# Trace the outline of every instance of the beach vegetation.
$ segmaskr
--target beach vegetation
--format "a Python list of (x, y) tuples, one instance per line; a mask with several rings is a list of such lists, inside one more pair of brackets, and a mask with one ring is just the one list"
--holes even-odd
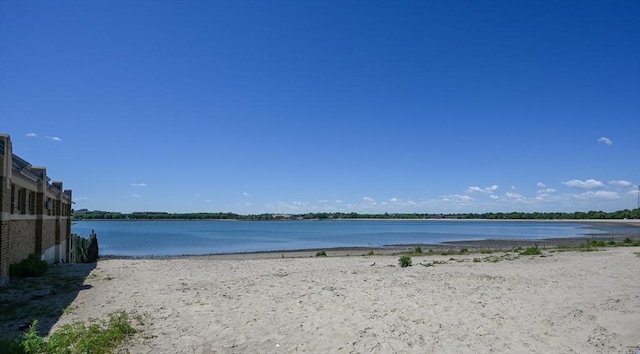
[(460, 250), (460, 254), (467, 254), (469, 252), (468, 248), (463, 248)]
[(408, 255), (404, 255), (400, 257), (398, 262), (401, 268), (412, 266), (412, 260), (410, 256)]
[(607, 243), (603, 240), (593, 240), (589, 242), (589, 246), (598, 247), (606, 247), (607, 245)]
[(420, 246), (416, 246), (414, 249), (414, 253), (417, 254), (422, 254), (423, 252), (421, 247)]
[(540, 255), (541, 253), (541, 251), (537, 244), (535, 246), (531, 247), (529, 247), (525, 249), (518, 254), (522, 255)]
[(435, 252), (431, 249), (429, 249), (428, 252), (429, 255), (433, 255), (434, 253)]
[(451, 249), (444, 251), (440, 253), (441, 255), (446, 256), (455, 255), (459, 254), (459, 251), (453, 250), (454, 249)]
[(11, 264), (9, 270), (10, 276), (19, 278), (36, 277), (43, 275), (48, 269), (48, 263), (35, 254), (31, 254), (25, 259), (17, 263)]
[(316, 255), (314, 256), (319, 257), (326, 257), (327, 255), (325, 251), (324, 250), (316, 252)]
[(10, 353), (20, 354), (41, 353), (98, 353), (112, 353), (137, 332), (132, 320), (137, 321), (137, 325), (144, 325), (144, 316), (127, 313), (121, 310), (110, 314), (107, 320), (100, 321), (93, 319), (88, 324), (79, 321), (64, 325), (49, 336), (40, 336), (37, 331), (38, 321), (33, 321), (28, 331), (20, 338), (9, 342), (5, 340), (0, 343), (3, 349)]
[(367, 252), (366, 255), (369, 256), (373, 256), (375, 254), (373, 250), (371, 250)]

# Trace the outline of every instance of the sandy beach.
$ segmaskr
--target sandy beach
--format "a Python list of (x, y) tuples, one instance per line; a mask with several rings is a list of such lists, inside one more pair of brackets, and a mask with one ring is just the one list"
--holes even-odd
[[(149, 324), (125, 348), (133, 353), (287, 353), (298, 352), (321, 353), (488, 353), (635, 353), (640, 346), (640, 247), (619, 247), (590, 252), (545, 250), (542, 256), (520, 256), (513, 252), (461, 255), (413, 256), (413, 267), (398, 267), (398, 256), (383, 255), (363, 256), (276, 258), (258, 259), (208, 256), (159, 259), (101, 259), (87, 276), (82, 287), (52, 329), (73, 321), (107, 317), (109, 313), (121, 309), (147, 315)], [(65, 265), (70, 269), (86, 265)]]

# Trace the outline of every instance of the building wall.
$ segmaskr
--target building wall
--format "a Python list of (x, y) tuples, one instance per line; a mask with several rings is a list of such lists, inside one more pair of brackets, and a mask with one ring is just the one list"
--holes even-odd
[(55, 226), (56, 219), (43, 219), (42, 244), (42, 248), (39, 252), (48, 263), (55, 263), (55, 248), (56, 244), (55, 242), (56, 224)]
[(68, 246), (67, 246), (70, 235), (71, 220), (70, 217), (60, 217), (60, 230), (59, 228), (60, 237), (59, 242), (58, 252), (56, 256), (57, 260), (55, 261), (58, 263), (68, 263), (69, 261)]
[(67, 243), (70, 237), (71, 225), (71, 191), (62, 189), (62, 182), (54, 182), (50, 183), (45, 168), (33, 166), (24, 160), (13, 154), (11, 141), (9, 136), (5, 134), (0, 134), (0, 286), (5, 285), (9, 279), (9, 266), (26, 258), (31, 254), (35, 254), (50, 263), (68, 262), (69, 258)]
[(26, 258), (31, 254), (35, 254), (36, 237), (35, 239), (36, 229), (36, 224), (31, 220), (13, 220), (10, 222), (9, 243), (9, 264), (20, 262), (21, 260)]

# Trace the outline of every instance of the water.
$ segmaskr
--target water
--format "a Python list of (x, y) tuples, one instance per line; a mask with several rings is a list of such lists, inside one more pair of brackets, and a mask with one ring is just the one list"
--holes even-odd
[(98, 236), (101, 255), (136, 256), (196, 255), (207, 254), (342, 247), (375, 247), (398, 244), (432, 244), (450, 241), (496, 239), (516, 239), (531, 240), (547, 238), (579, 237), (587, 233), (597, 232), (586, 225), (574, 223), (546, 222), (470, 221), (459, 222), (451, 221), (342, 220), (336, 221), (78, 221), (72, 227), (72, 232), (87, 237), (93, 229)]

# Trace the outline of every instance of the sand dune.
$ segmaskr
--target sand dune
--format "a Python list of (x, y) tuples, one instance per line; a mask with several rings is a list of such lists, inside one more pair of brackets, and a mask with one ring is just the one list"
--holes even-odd
[(272, 259), (222, 259), (214, 257), (193, 257), (166, 259), (101, 259), (86, 282), (90, 287), (80, 292), (72, 305), (75, 310), (64, 315), (56, 326), (78, 319), (101, 318), (118, 309), (148, 313), (152, 323), (127, 348), (134, 353), (278, 353), (304, 352), (319, 353), (486, 353), (635, 353), (640, 345), (640, 250), (636, 248), (610, 248), (595, 252), (545, 252), (546, 257), (496, 254), (480, 254), (461, 256), (413, 256), (413, 267), (399, 268), (396, 256), (366, 256)]

